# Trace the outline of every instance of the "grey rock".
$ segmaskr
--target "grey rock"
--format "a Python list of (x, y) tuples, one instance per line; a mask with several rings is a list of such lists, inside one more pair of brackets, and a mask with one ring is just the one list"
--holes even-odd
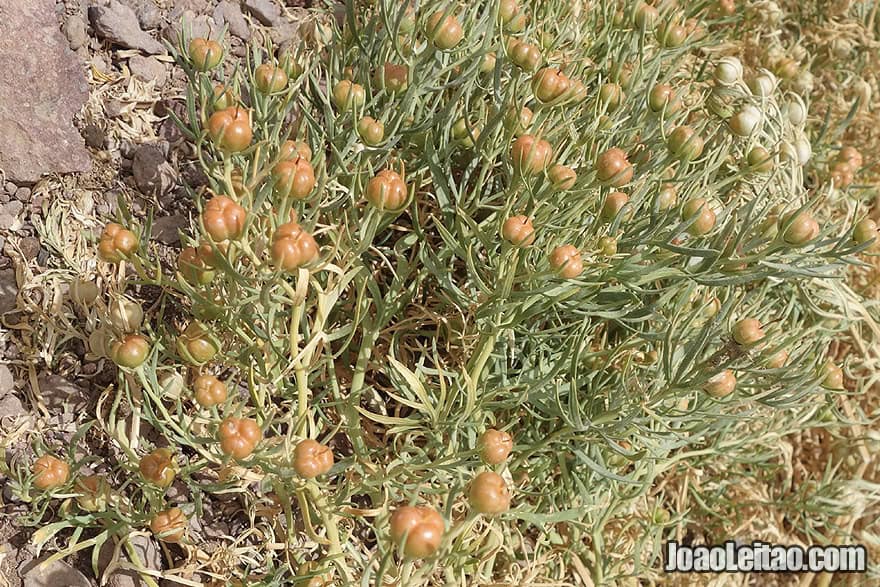
[(246, 41), (250, 39), (251, 35), (250, 29), (248, 23), (241, 10), (239, 4), (226, 0), (224, 0), (217, 5), (213, 13), (213, 17), (218, 26), (227, 26), (230, 33), (239, 38)]
[(261, 23), (267, 26), (276, 26), (282, 22), (282, 15), (279, 6), (272, 0), (242, 0), (242, 8), (253, 16)]
[(0, 396), (3, 396), (13, 390), (14, 386), (14, 378), (11, 371), (7, 365), (0, 365)]
[(22, 416), (27, 414), (27, 410), (20, 399), (15, 395), (11, 393), (0, 397), (0, 424), (5, 428), (8, 423)]
[(11, 269), (0, 270), (0, 314), (3, 314), (16, 308), (16, 299), (18, 292), (18, 286), (15, 271)]
[(10, 194), (14, 194), (18, 188), (18, 186), (14, 183), (10, 181), (8, 181), (4, 183), (4, 191)]
[(5, 0), (0, 9), (0, 63), (15, 64), (15, 75), (0, 77), (0, 167), (10, 180), (21, 183), (34, 183), (45, 173), (64, 173), (86, 171), (91, 168), (91, 160), (81, 137), (73, 125), (73, 118), (80, 111), (88, 96), (88, 87), (81, 64), (69, 47), (58, 26), (52, 0)]
[(162, 13), (158, 6), (151, 0), (142, 0), (138, 5), (136, 9), (138, 20), (142, 28), (147, 30), (159, 28), (162, 24), (163, 20)]
[(152, 232), (151, 236), (156, 238), (160, 242), (166, 245), (177, 245), (180, 241), (179, 231), (189, 226), (189, 221), (186, 217), (179, 215), (173, 215), (155, 219), (152, 226)]
[(219, 40), (222, 32), (222, 27), (219, 27), (211, 16), (205, 15), (197, 15), (194, 11), (183, 11), (179, 19), (172, 20), (172, 24), (165, 28), (162, 33), (163, 37), (169, 42), (173, 44), (177, 44), (179, 35), (182, 31), (184, 37), (187, 41), (196, 38), (208, 38)]
[(134, 49), (151, 54), (157, 54), (165, 52), (163, 45), (154, 39), (146, 32), (142, 30), (136, 14), (133, 9), (117, 0), (111, 0), (107, 6), (90, 6), (89, 11), (89, 17), (93, 28), (98, 36), (126, 48)]
[(40, 252), (40, 239), (33, 237), (28, 237), (20, 241), (19, 247), (23, 256), (28, 260), (32, 260), (36, 258)]
[(300, 30), (300, 23), (295, 23), (287, 22), (277, 26), (268, 29), (269, 36), (274, 44), (279, 46), (281, 54), (290, 50), (296, 44), (293, 42), (299, 40)]
[(63, 30), (68, 40), (70, 48), (75, 51), (81, 47), (85, 46), (89, 39), (87, 33), (87, 26), (85, 21), (80, 15), (76, 14), (68, 17), (63, 26)]
[(88, 407), (89, 395), (86, 390), (58, 375), (43, 373), (38, 378), (39, 396), (55, 418), (63, 424), (72, 422)]
[(185, 12), (191, 12), (195, 14), (205, 13), (207, 11), (209, 0), (177, 0), (171, 4), (174, 4), (170, 14), (170, 20), (173, 21), (178, 19)]
[[(161, 552), (155, 540), (149, 537), (137, 535), (129, 538), (135, 552), (140, 560), (140, 565), (147, 569), (154, 570), (161, 570), (162, 566)], [(107, 584), (110, 587), (141, 587), (144, 583), (137, 572), (120, 570), (115, 572), (109, 576)], [(114, 546), (112, 539), (102, 545), (99, 555), (98, 565), (101, 575), (110, 563)], [(127, 552), (122, 548), (123, 557), (128, 558)]]
[(154, 57), (145, 57), (137, 55), (129, 59), (129, 68), (133, 76), (144, 81), (154, 80), (156, 87), (160, 87), (164, 85), (167, 75), (165, 65)]
[(30, 188), (23, 186), (16, 190), (15, 194), (15, 198), (20, 202), (24, 202), (28, 201), (31, 195), (32, 191)]
[(92, 66), (99, 72), (107, 74), (111, 72), (112, 66), (108, 60), (107, 57), (100, 53), (96, 53), (92, 58), (90, 62)]
[(105, 134), (101, 127), (94, 123), (90, 123), (85, 126), (82, 133), (88, 146), (95, 149), (100, 149), (104, 148), (105, 138)]
[(161, 194), (167, 193), (174, 185), (176, 181), (176, 173), (173, 167), (166, 160), (160, 146), (153, 144), (140, 145), (135, 151), (132, 160), (132, 172), (137, 186), (140, 191), (146, 194), (156, 193)]
[(70, 587), (91, 587), (91, 583), (82, 573), (63, 561), (55, 561), (48, 565), (43, 564), (43, 560), (35, 560), (28, 563), (19, 569), (19, 574), (23, 581), (23, 587), (57, 587), (61, 586)]
[(2, 208), (2, 212), (13, 216), (17, 216), (23, 209), (23, 205), (22, 201), (17, 200), (13, 200), (6, 204)]
[(0, 230), (11, 230), (15, 224), (16, 220), (15, 216), (7, 213), (3, 210), (0, 210)]

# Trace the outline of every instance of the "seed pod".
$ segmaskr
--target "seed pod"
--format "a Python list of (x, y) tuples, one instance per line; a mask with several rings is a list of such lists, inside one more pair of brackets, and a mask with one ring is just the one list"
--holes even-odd
[(76, 497), (78, 506), (85, 511), (94, 513), (106, 511), (108, 503), (111, 497), (111, 489), (105, 477), (101, 475), (87, 475), (76, 480), (75, 487), (75, 491), (80, 494)]
[(68, 292), (71, 300), (82, 305), (90, 305), (95, 302), (100, 292), (96, 283), (90, 280), (74, 279), (69, 283)]
[(747, 164), (755, 171), (761, 173), (768, 173), (773, 170), (774, 166), (773, 156), (763, 146), (754, 146), (749, 152), (747, 156)]
[(785, 350), (781, 350), (771, 355), (767, 362), (767, 368), (772, 369), (779, 369), (785, 366), (787, 362), (789, 357), (789, 353)]
[(343, 79), (334, 86), (332, 92), (332, 100), (337, 109), (342, 111), (362, 109), (366, 101), (366, 94), (365, 90), (362, 86), (347, 79)]
[(718, 63), (715, 68), (714, 74), (714, 78), (719, 84), (727, 86), (733, 85), (738, 81), (742, 79), (743, 71), (743, 66), (739, 59), (735, 57), (723, 57)]
[(219, 195), (212, 198), (208, 201), (202, 215), (202, 222), (206, 232), (216, 242), (238, 239), (243, 234), (247, 213), (243, 207), (227, 196)]
[(222, 110), (217, 110), (208, 120), (208, 133), (212, 140), (219, 149), (229, 152), (241, 152), (249, 147), (253, 137), (250, 119), (247, 110), (239, 107), (232, 107)]
[(623, 103), (625, 99), (625, 95), (620, 85), (613, 83), (604, 83), (600, 89), (598, 96), (600, 103), (605, 106), (608, 111), (612, 112), (618, 109)]
[(748, 137), (758, 128), (762, 120), (761, 112), (755, 107), (751, 105), (746, 105), (728, 121), (728, 125), (731, 131), (735, 134), (742, 137)]
[(493, 471), (485, 471), (476, 476), (471, 482), (468, 494), (470, 506), (477, 512), (489, 515), (496, 515), (507, 511), (510, 506), (511, 497), (506, 483), (502, 477)]
[(318, 256), (318, 246), (314, 238), (296, 222), (291, 222), (279, 226), (274, 235), (271, 251), (272, 263), (281, 270), (292, 272), (314, 261)]
[(833, 390), (840, 390), (844, 389), (844, 376), (841, 368), (829, 360), (824, 364), (820, 370), (821, 383), (822, 387)]
[(493, 72), (495, 69), (497, 61), (497, 57), (495, 52), (487, 52), (484, 56), (480, 66), (480, 73), (487, 74)]
[(732, 371), (728, 369), (721, 372), (710, 378), (703, 386), (704, 391), (714, 398), (722, 398), (731, 394), (735, 389), (737, 381)]
[(554, 249), (550, 256), (550, 265), (560, 276), (566, 279), (573, 279), (579, 276), (583, 271), (583, 264), (580, 251), (574, 245), (562, 245)]
[(549, 169), (548, 176), (552, 184), (556, 189), (563, 190), (568, 190), (575, 186), (577, 179), (577, 173), (570, 167), (559, 164), (555, 164)]
[(328, 447), (312, 439), (305, 439), (298, 443), (294, 450), (293, 468), (299, 476), (306, 479), (310, 479), (327, 473), (332, 468), (334, 461), (333, 451)]
[(139, 303), (123, 298), (118, 298), (110, 303), (108, 310), (108, 319), (111, 325), (116, 331), (124, 333), (130, 333), (139, 330), (143, 322), (144, 316), (142, 307)]
[(408, 189), (402, 177), (395, 171), (385, 168), (369, 181), (366, 190), (366, 198), (370, 203), (381, 211), (397, 212), (403, 209), (408, 199)]
[(167, 543), (178, 543), (183, 539), (187, 524), (187, 518), (179, 508), (174, 507), (167, 510), (162, 511), (154, 515), (150, 523), (150, 528), (154, 535), (160, 540)]
[(507, 219), (504, 224), (501, 232), (502, 238), (514, 245), (520, 247), (526, 247), (532, 245), (535, 239), (535, 230), (530, 219), (523, 215), (518, 215)]
[(546, 104), (552, 103), (564, 97), (570, 88), (571, 80), (557, 68), (545, 67), (536, 72), (532, 78), (531, 84), (533, 92), (537, 100)]
[(549, 165), (553, 156), (553, 151), (551, 146), (545, 139), (540, 139), (533, 135), (527, 134), (521, 136), (514, 141), (510, 153), (511, 162), (516, 172), (523, 175), (533, 175), (544, 171)]
[(615, 238), (608, 236), (603, 236), (598, 241), (598, 249), (601, 254), (607, 257), (612, 257), (618, 253), (618, 246), (617, 241)]
[(274, 180), (274, 192), (282, 198), (291, 198), (295, 200), (302, 200), (307, 198), (315, 188), (316, 182), (314, 170), (310, 162), (302, 157), (282, 160), (272, 168), (272, 176)]
[(194, 398), (201, 407), (208, 408), (225, 403), (228, 391), (226, 385), (215, 376), (207, 374), (201, 374), (193, 381)]
[(654, 29), (659, 17), (659, 12), (655, 7), (645, 2), (640, 2), (636, 7), (633, 14), (633, 21), (636, 26), (646, 31), (650, 31)]
[(377, 69), (374, 75), (374, 82), (377, 88), (383, 89), (392, 94), (397, 94), (405, 92), (408, 87), (409, 68), (407, 65), (403, 65), (386, 62), (381, 68)]
[(623, 209), (629, 201), (628, 195), (620, 191), (616, 191), (610, 193), (607, 195), (601, 211), (601, 217), (604, 221), (609, 222), (613, 221)]
[(670, 152), (676, 157), (684, 161), (690, 161), (699, 157), (703, 153), (704, 142), (700, 135), (692, 128), (688, 126), (679, 126), (672, 131), (667, 140), (667, 146)]
[(289, 79), (287, 73), (283, 68), (271, 64), (265, 63), (257, 67), (254, 73), (255, 85), (260, 92), (266, 95), (281, 92), (287, 87)]
[(818, 224), (808, 212), (800, 212), (792, 219), (792, 213), (784, 215), (780, 221), (780, 228), (788, 223), (788, 225), (783, 234), (783, 240), (787, 243), (794, 245), (803, 245), (816, 238), (820, 231)]
[(36, 460), (31, 467), (31, 472), (34, 474), (33, 485), (37, 489), (45, 491), (55, 489), (64, 485), (69, 479), (69, 466), (66, 462), (51, 455), (43, 455)]
[(656, 196), (657, 208), (660, 211), (666, 211), (674, 207), (677, 202), (677, 190), (674, 184), (664, 184)]
[(665, 111), (667, 115), (673, 115), (679, 111), (681, 107), (681, 102), (678, 98), (674, 89), (670, 86), (666, 84), (658, 84), (654, 86), (649, 94), (648, 103), (651, 110), (656, 113)]
[(121, 367), (132, 368), (136, 368), (141, 365), (145, 361), (150, 350), (150, 345), (146, 338), (140, 335), (130, 334), (121, 340), (111, 344), (109, 350), (109, 357), (117, 365)]
[(759, 320), (752, 318), (746, 318), (739, 321), (733, 326), (732, 333), (734, 340), (739, 344), (745, 346), (750, 346), (755, 344), (763, 339), (765, 335)]
[(464, 35), (462, 27), (457, 18), (451, 14), (444, 14), (443, 9), (431, 15), (427, 21), (425, 31), (429, 40), (437, 49), (444, 50), (452, 49), (460, 43)]
[(478, 442), (478, 447), (481, 458), (486, 464), (493, 465), (497, 465), (505, 462), (512, 451), (513, 447), (513, 441), (511, 435), (506, 432), (493, 429), (487, 429), (481, 436)]
[(521, 69), (527, 72), (533, 72), (537, 70), (542, 61), (542, 56), (539, 48), (531, 44), (523, 42), (515, 38), (511, 38), (507, 44), (507, 53), (512, 63)]
[(215, 111), (237, 106), (238, 99), (232, 89), (227, 87), (222, 84), (218, 84), (213, 88), (212, 95), (212, 106)]
[(146, 481), (161, 488), (168, 488), (174, 480), (176, 472), (176, 465), (172, 451), (167, 448), (159, 448), (141, 458), (138, 465), (140, 473)]
[(480, 132), (479, 128), (468, 123), (467, 119), (461, 118), (456, 121), (452, 128), (452, 134), (453, 138), (466, 148), (470, 148), (474, 147), (475, 143), (474, 141), (479, 138)]
[(221, 45), (214, 40), (202, 38), (195, 38), (190, 42), (188, 53), (194, 67), (199, 71), (207, 71), (214, 68), (219, 65), (223, 58), (223, 49)]
[(505, 128), (512, 132), (514, 135), (519, 136), (525, 133), (530, 126), (533, 118), (533, 111), (527, 107), (518, 108), (514, 107), (510, 107), (506, 113), (504, 121)]
[(202, 365), (213, 359), (215, 355), (219, 352), (219, 342), (208, 330), (205, 325), (198, 321), (192, 321), (178, 337), (176, 343), (176, 348), (179, 355), (188, 363), (194, 365)]
[(864, 218), (856, 224), (853, 230), (853, 240), (859, 245), (867, 243), (878, 238), (878, 226), (876, 222), (869, 218)]
[(258, 443), (262, 440), (263, 434), (255, 420), (248, 418), (227, 417), (221, 424), (218, 430), (218, 435), (221, 451), (227, 455), (239, 459), (244, 459), (251, 455)]
[(198, 285), (206, 285), (212, 281), (215, 276), (215, 272), (211, 270), (200, 256), (198, 250), (194, 247), (185, 247), (181, 252), (178, 258), (178, 269), (181, 273), (187, 282)]
[(100, 239), (98, 246), (98, 256), (103, 260), (110, 263), (116, 263), (133, 254), (137, 249), (139, 244), (137, 236), (132, 232), (115, 223), (108, 223), (105, 227)]
[(682, 209), (682, 219), (686, 221), (696, 218), (687, 230), (691, 234), (695, 236), (705, 235), (714, 228), (716, 221), (716, 215), (704, 198), (697, 198), (687, 202)]
[(445, 523), (441, 515), (433, 508), (426, 506), (403, 506), (396, 509), (389, 520), (391, 540), (397, 545), (404, 540), (403, 549), (404, 554), (410, 558), (420, 559), (429, 557), (440, 547), (445, 529)]
[(597, 178), (601, 183), (615, 187), (621, 187), (632, 180), (634, 173), (633, 167), (628, 160), (626, 153), (621, 149), (615, 147), (607, 150), (598, 157), (596, 165)]
[(304, 141), (285, 140), (280, 147), (278, 156), (279, 160), (294, 160), (301, 158), (310, 163), (313, 155), (311, 147)]
[(361, 138), (367, 145), (374, 146), (381, 144), (384, 138), (384, 126), (382, 122), (368, 116), (361, 118), (357, 126), (358, 133)]

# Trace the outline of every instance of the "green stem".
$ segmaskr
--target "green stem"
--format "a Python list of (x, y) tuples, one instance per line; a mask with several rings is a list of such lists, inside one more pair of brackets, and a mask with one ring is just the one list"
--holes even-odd
[(379, 334), (377, 329), (365, 329), (364, 336), (360, 349), (351, 385), (348, 401), (343, 403), (342, 409), (349, 435), (358, 458), (365, 462), (369, 462), (366, 445), (360, 425), (360, 418), (357, 408), (360, 402), (363, 391), (367, 366), (372, 354), (372, 349)]

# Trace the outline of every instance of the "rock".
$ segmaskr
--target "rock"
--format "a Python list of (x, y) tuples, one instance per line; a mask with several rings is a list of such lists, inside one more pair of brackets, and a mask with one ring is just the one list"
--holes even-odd
[(269, 36), (274, 44), (279, 46), (281, 54), (291, 50), (295, 45), (294, 41), (298, 41), (301, 33), (300, 28), (300, 23), (285, 23), (268, 29)]
[(161, 149), (156, 144), (145, 144), (139, 146), (135, 151), (132, 160), (132, 172), (138, 189), (145, 194), (163, 194), (168, 192), (174, 185), (176, 181), (176, 174), (174, 168), (167, 162)]
[(6, 395), (14, 389), (14, 377), (7, 365), (0, 365), (0, 396)]
[(17, 280), (14, 270), (10, 269), (0, 270), (0, 315), (15, 309), (17, 305), (16, 300), (18, 292)]
[(10, 393), (0, 397), (0, 427), (7, 429), (12, 422), (18, 418), (27, 414), (27, 412), (21, 400), (15, 395)]
[(17, 191), (18, 187), (16, 184), (10, 181), (6, 181), (4, 185), (4, 190), (6, 193), (13, 194)]
[(47, 565), (42, 564), (44, 559), (38, 559), (28, 563), (19, 569), (19, 574), (23, 581), (23, 587), (57, 587), (61, 586), (70, 587), (91, 587), (90, 581), (80, 572), (64, 561), (55, 561)]
[(163, 20), (162, 13), (158, 6), (151, 0), (142, 0), (138, 5), (136, 9), (136, 13), (140, 24), (143, 29), (155, 29), (161, 27)]
[(89, 395), (86, 390), (58, 375), (43, 373), (38, 378), (39, 396), (52, 414), (62, 423), (72, 422), (88, 407)]
[[(140, 560), (140, 564), (146, 569), (161, 570), (162, 566), (161, 552), (155, 540), (149, 537), (140, 535), (132, 535), (129, 539), (134, 550)], [(139, 587), (144, 584), (136, 571), (119, 570), (110, 575), (106, 584), (110, 587)], [(110, 563), (114, 547), (113, 540), (104, 543), (99, 552), (98, 567), (101, 575)], [(129, 558), (123, 546), (120, 557)]]
[(129, 58), (129, 68), (133, 76), (144, 81), (154, 80), (156, 87), (162, 87), (167, 79), (165, 65), (154, 57), (145, 57), (137, 55)]
[(209, 0), (177, 0), (171, 4), (173, 4), (173, 8), (170, 14), (170, 20), (173, 21), (178, 20), (181, 15), (186, 12), (190, 12), (196, 14), (200, 14), (207, 11)]
[(41, 245), (40, 244), (40, 239), (33, 237), (27, 237), (29, 238), (22, 239), (19, 244), (19, 248), (25, 259), (32, 260), (36, 258), (40, 252)]
[(82, 133), (88, 146), (95, 149), (100, 149), (104, 148), (105, 134), (101, 127), (94, 123), (90, 123), (85, 126)]
[(88, 43), (87, 26), (85, 21), (80, 15), (76, 14), (68, 17), (62, 29), (68, 40), (70, 48), (75, 51)]
[(272, 0), (242, 0), (242, 8), (253, 16), (261, 23), (267, 26), (274, 26), (282, 22), (282, 18), (281, 11), (277, 4)]
[(13, 230), (17, 223), (17, 220), (15, 216), (9, 214), (4, 210), (0, 209), (0, 230), (11, 231)]
[(197, 15), (192, 11), (186, 11), (181, 14), (179, 19), (172, 20), (172, 24), (165, 28), (162, 33), (163, 37), (169, 42), (176, 45), (178, 42), (179, 33), (183, 32), (184, 38), (188, 41), (194, 38), (211, 38), (219, 41), (223, 27), (218, 27), (213, 18), (207, 15)]
[(32, 192), (30, 188), (23, 186), (16, 190), (15, 194), (15, 198), (20, 202), (24, 202), (28, 201), (30, 197)]
[(179, 215), (173, 215), (155, 219), (152, 226), (151, 236), (156, 238), (160, 242), (166, 245), (177, 245), (180, 241), (179, 231), (189, 226), (189, 221), (186, 217)]
[(18, 200), (12, 200), (0, 208), (1, 212), (13, 216), (17, 216), (23, 209), (23, 203)]
[(157, 54), (165, 52), (163, 45), (154, 39), (147, 33), (141, 29), (136, 13), (129, 7), (116, 0), (111, 0), (107, 6), (90, 6), (89, 11), (89, 17), (93, 28), (98, 36), (126, 48), (134, 49), (151, 54)]
[(45, 173), (64, 173), (86, 171), (91, 168), (91, 160), (81, 137), (73, 125), (73, 118), (80, 111), (88, 96), (88, 87), (80, 62), (69, 49), (67, 41), (58, 27), (52, 0), (5, 0), (0, 11), (0, 63), (15, 64), (15, 74), (0, 77), (0, 168), (5, 171), (6, 178), (19, 183), (34, 183)]
[(251, 36), (250, 30), (248, 23), (241, 10), (239, 5), (228, 0), (224, 0), (217, 5), (213, 13), (213, 17), (218, 26), (227, 26), (230, 33), (235, 36), (245, 41), (249, 40)]

